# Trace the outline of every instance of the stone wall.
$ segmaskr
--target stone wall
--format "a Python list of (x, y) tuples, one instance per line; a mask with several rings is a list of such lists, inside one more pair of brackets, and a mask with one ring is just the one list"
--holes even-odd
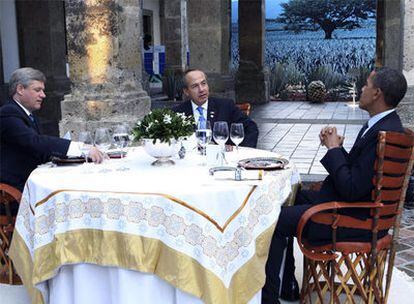
[(402, 120), (405, 127), (408, 127), (414, 130), (414, 0), (405, 0), (404, 6), (402, 7), (403, 17), (403, 45), (402, 68), (405, 75), (407, 79), (409, 87), (406, 96), (400, 104), (398, 108), (398, 112)]
[(403, 69), (404, 71), (410, 86), (414, 86), (414, 0), (405, 0), (404, 13), (405, 14), (404, 21), (404, 30), (403, 35), (404, 33), (403, 56)]

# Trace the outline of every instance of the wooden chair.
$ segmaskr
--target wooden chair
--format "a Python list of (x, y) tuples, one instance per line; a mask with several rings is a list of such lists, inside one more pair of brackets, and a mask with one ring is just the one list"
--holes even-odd
[(13, 187), (6, 184), (0, 183), (0, 203), (1, 207), (0, 220), (0, 283), (15, 285), (19, 285), (23, 283), (15, 271), (11, 260), (7, 255), (10, 245), (14, 228), (16, 217), (13, 207), (18, 207), (21, 197), (21, 192)]
[(236, 105), (242, 112), (248, 116), (250, 115), (251, 108), (251, 104), (246, 102), (247, 103), (237, 103)]
[[(348, 203), (344, 202), (330, 202), (317, 205), (307, 210), (303, 215), (298, 225), (297, 232), (297, 239), (304, 256), (304, 267), (303, 282), (300, 299), (301, 303), (312, 302), (311, 293), (316, 292), (317, 298), (316, 303), (324, 303), (329, 293), (329, 303), (353, 303), (357, 302), (355, 295), (359, 296), (362, 303), (387, 303), (395, 255), (396, 242), (399, 232), (399, 225), (407, 187), (414, 160), (414, 133), (406, 128), (405, 134), (393, 132), (380, 132), (377, 148), (377, 158), (375, 164), (376, 174), (374, 178), (374, 189), (372, 193), (373, 202)], [(332, 243), (321, 246), (312, 246), (302, 236), (304, 227), (310, 219), (314, 222), (332, 226)], [(367, 242), (347, 242), (337, 241), (337, 231), (338, 227), (357, 228), (372, 231), (372, 240)], [(348, 216), (339, 214), (338, 210), (345, 208), (366, 208), (370, 210), (370, 217), (366, 220), (361, 220)], [(391, 234), (386, 234), (383, 238), (378, 238), (379, 231), (388, 229)]]

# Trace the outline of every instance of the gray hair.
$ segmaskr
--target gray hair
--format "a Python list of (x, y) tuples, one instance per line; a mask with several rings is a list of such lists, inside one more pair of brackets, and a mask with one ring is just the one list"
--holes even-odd
[(206, 80), (207, 80), (207, 76), (202, 70), (194, 68), (195, 69), (187, 69), (184, 73), (182, 77), (182, 81), (184, 85), (185, 88), (188, 88), (187, 77), (188, 74), (195, 71), (198, 71), (204, 74)]
[(24, 88), (28, 87), (32, 81), (37, 81), (45, 83), (46, 82), (46, 78), (44, 74), (40, 71), (29, 67), (23, 67), (25, 68), (20, 68), (14, 71), (12, 75), (11, 76), (9, 83), (9, 96), (11, 97), (16, 93), (17, 87), (20, 83)]

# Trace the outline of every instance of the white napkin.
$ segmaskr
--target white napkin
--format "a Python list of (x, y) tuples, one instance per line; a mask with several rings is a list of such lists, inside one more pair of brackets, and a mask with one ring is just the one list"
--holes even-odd
[(71, 140), (71, 135), (70, 131), (68, 131), (64, 134), (63, 139)]

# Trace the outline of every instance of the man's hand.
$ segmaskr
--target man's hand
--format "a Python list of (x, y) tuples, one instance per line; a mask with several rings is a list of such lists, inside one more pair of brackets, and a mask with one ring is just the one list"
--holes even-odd
[(337, 130), (336, 127), (324, 127), (321, 131), (319, 135), (320, 141), (321, 141), (321, 145), (325, 146), (329, 149), (342, 146), (344, 139), (344, 137), (337, 134)]
[(101, 162), (105, 159), (108, 159), (108, 156), (104, 153), (100, 151), (100, 150), (93, 146), (90, 146), (89, 153), (88, 152), (88, 157), (95, 163), (103, 163)]

